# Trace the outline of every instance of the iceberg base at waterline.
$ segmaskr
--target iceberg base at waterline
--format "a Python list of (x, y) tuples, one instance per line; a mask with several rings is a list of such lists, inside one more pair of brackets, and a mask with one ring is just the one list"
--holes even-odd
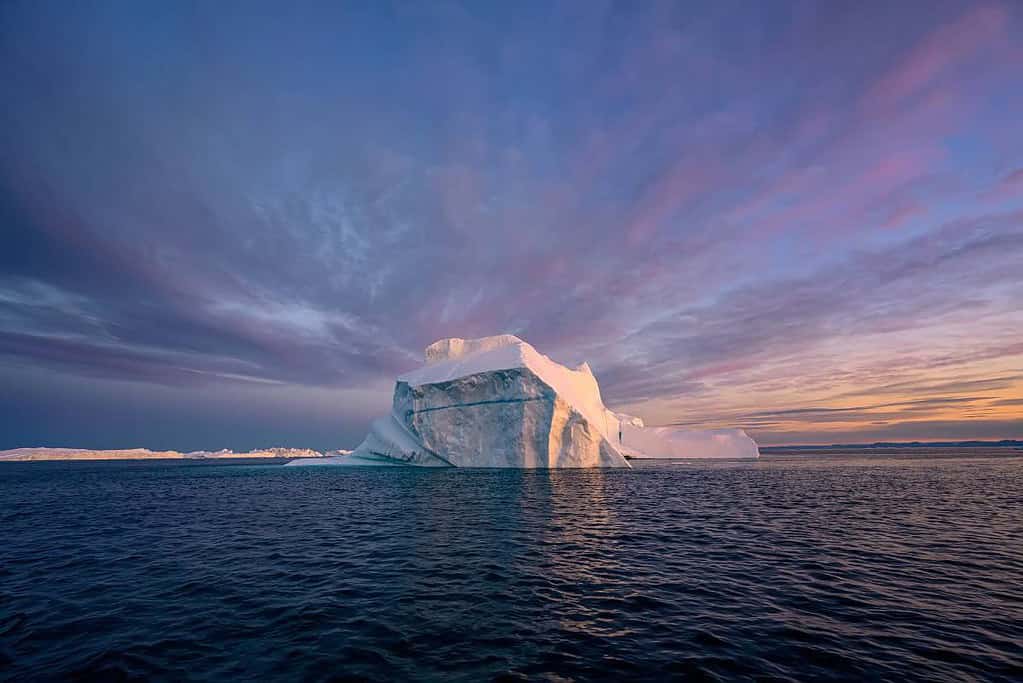
[(759, 454), (755, 442), (740, 430), (693, 431), (667, 427), (645, 427), (641, 419), (608, 410), (603, 403), (598, 383), (586, 362), (573, 369), (556, 363), (513, 335), (503, 335), (470, 340), (454, 338), (440, 340), (426, 348), (424, 366), (397, 378), (390, 413), (375, 420), (365, 440), (348, 456), (296, 460), (287, 465), (363, 465), (441, 467), (561, 468), (630, 467), (629, 458), (756, 458)]

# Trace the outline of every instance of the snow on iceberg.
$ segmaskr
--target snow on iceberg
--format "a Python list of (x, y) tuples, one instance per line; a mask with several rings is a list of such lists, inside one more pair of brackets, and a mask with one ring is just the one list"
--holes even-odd
[(510, 334), (471, 340), (453, 338), (437, 341), (425, 349), (425, 365), (396, 379), (391, 412), (373, 422), (367, 438), (349, 455), (315, 461), (294, 461), (288, 465), (320, 464), (543, 468), (584, 467), (630, 467), (626, 457), (758, 457), (756, 444), (740, 430), (697, 432), (666, 427), (646, 428), (640, 419), (610, 411), (603, 405), (597, 381), (586, 363), (572, 370), (537, 352), (531, 345)]

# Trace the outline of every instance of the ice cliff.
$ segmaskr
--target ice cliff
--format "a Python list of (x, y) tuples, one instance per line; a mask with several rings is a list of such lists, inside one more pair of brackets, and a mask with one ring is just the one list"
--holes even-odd
[(630, 467), (626, 457), (758, 457), (757, 445), (741, 430), (692, 431), (668, 427), (645, 428), (641, 419), (609, 411), (602, 402), (599, 386), (587, 363), (573, 369), (557, 364), (514, 335), (503, 335), (471, 340), (443, 339), (425, 349), (425, 365), (396, 379), (391, 412), (373, 422), (367, 438), (349, 455), (312, 462), (300, 460), (288, 464), (329, 464), (540, 468), (589, 467)]

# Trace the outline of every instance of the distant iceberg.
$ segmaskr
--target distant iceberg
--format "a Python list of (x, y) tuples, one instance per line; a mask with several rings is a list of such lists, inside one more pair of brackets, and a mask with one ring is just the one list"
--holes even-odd
[[(119, 449), (115, 450), (97, 450), (74, 448), (31, 447), (0, 451), (0, 462), (9, 461), (82, 460), (145, 460), (168, 459), (220, 459), (243, 458), (304, 458), (310, 460), (330, 460), (317, 451), (309, 449), (277, 447), (244, 452), (235, 452), (231, 450), (182, 452), (174, 451), (154, 451), (144, 448)], [(348, 451), (338, 451), (338, 453), (348, 453)]]
[(348, 456), (296, 460), (287, 465), (407, 465), (437, 467), (563, 468), (630, 467), (628, 458), (758, 458), (757, 444), (741, 430), (692, 431), (669, 427), (645, 427), (641, 419), (607, 410), (602, 401), (598, 384), (586, 362), (574, 370), (558, 364), (515, 336), (502, 335), (471, 340), (454, 338), (437, 341), (425, 349), (425, 366), (397, 378), (390, 413), (375, 420), (365, 440)]

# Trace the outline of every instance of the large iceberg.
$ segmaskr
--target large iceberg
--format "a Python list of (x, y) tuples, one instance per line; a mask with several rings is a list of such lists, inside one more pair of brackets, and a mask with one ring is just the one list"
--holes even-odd
[[(514, 335), (501, 335), (471, 340), (453, 338), (437, 341), (425, 349), (425, 365), (396, 379), (391, 412), (373, 422), (368, 436), (351, 454), (330, 459), (330, 464), (542, 468), (630, 467), (627, 457), (758, 457), (757, 445), (740, 430), (691, 431), (668, 427), (646, 428), (641, 419), (609, 411), (603, 404), (598, 384), (586, 362), (574, 369), (559, 365)], [(300, 459), (291, 465), (308, 464)]]

